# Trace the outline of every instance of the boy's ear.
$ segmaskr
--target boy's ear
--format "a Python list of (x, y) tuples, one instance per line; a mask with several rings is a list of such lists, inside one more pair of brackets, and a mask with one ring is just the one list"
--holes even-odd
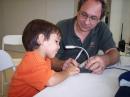
[(44, 40), (44, 35), (43, 34), (39, 34), (37, 39), (37, 43), (40, 44), (42, 44)]

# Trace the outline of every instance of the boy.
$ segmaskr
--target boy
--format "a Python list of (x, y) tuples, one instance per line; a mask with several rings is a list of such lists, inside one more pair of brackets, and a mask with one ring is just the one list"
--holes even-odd
[(23, 33), (22, 40), (24, 47), (26, 51), (25, 55), (22, 60), (17, 69), (12, 79), (9, 89), (8, 96), (11, 97), (31, 97), (43, 89), (47, 86), (52, 86), (57, 84), (61, 82), (71, 75), (74, 75), (79, 73), (79, 71), (78, 67), (74, 66), (73, 64), (76, 64), (76, 61), (72, 60), (72, 64), (67, 68), (64, 71), (60, 72), (56, 72), (52, 70), (51, 69), (51, 62), (50, 58), (53, 58), (56, 54), (59, 48), (60, 48), (59, 45), (61, 34), (61, 33), (57, 27), (55, 25), (48, 22), (40, 19), (35, 19), (37, 20), (32, 20), (25, 28)]

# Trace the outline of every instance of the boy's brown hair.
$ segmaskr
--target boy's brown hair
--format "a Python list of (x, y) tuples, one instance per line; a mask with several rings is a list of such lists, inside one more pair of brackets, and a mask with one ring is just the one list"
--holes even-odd
[(39, 35), (39, 34), (43, 34), (45, 37), (45, 39), (49, 39), (51, 34), (54, 33), (59, 34), (57, 35), (61, 36), (61, 33), (58, 27), (55, 25), (47, 21), (40, 19), (34, 19), (36, 20), (32, 20), (32, 21), (28, 23), (23, 32), (22, 39), (23, 44), (26, 51), (33, 51), (33, 50), (38, 48), (38, 47), (41, 45), (37, 43), (37, 39)]

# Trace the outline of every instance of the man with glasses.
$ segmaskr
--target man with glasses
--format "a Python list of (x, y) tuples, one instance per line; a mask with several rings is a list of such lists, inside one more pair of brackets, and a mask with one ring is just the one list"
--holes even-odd
[[(86, 52), (81, 52), (81, 54), (79, 58), (75, 60), (79, 63), (85, 62), (85, 68), (90, 70), (94, 73), (98, 74), (102, 73), (105, 68), (109, 65), (115, 64), (119, 59), (119, 54), (116, 48), (115, 44), (113, 40), (111, 31), (109, 29), (105, 23), (100, 20), (104, 17), (105, 9), (105, 4), (104, 0), (80, 0), (78, 6), (77, 14), (74, 18), (68, 19), (58, 22), (58, 24), (57, 24), (63, 33), (62, 39), (60, 45), (60, 49), (56, 56), (56, 57), (53, 61), (54, 64), (53, 67), (55, 70), (60, 68), (67, 67), (62, 65), (65, 62), (71, 62), (72, 59), (76, 59), (75, 58), (80, 51), (81, 49), (76, 48), (74, 49), (66, 49), (65, 46), (70, 45), (81, 47), (85, 49), (88, 53), (90, 57), (88, 60), (88, 58), (85, 53)], [(97, 54), (99, 50), (101, 50), (105, 53), (102, 55), (97, 55)], [(71, 59), (68, 58), (73, 58)]]

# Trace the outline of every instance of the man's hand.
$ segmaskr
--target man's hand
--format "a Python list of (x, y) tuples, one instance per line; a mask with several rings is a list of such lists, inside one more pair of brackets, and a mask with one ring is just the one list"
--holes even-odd
[(114, 64), (119, 61), (119, 55), (120, 57), (119, 53), (116, 48), (112, 48), (108, 50), (107, 50), (104, 55), (90, 57), (86, 62), (85, 68), (89, 69), (93, 71), (93, 73), (99, 74), (103, 72), (106, 67), (106, 66)]
[(90, 57), (86, 62), (85, 68), (91, 70), (92, 70), (93, 73), (100, 74), (103, 72), (106, 66), (106, 64), (103, 56), (92, 56), (94, 57)]
[(70, 58), (68, 59), (67, 59), (63, 65), (62, 70), (64, 70), (71, 64), (78, 67), (79, 66), (79, 62), (78, 64), (74, 59)]

